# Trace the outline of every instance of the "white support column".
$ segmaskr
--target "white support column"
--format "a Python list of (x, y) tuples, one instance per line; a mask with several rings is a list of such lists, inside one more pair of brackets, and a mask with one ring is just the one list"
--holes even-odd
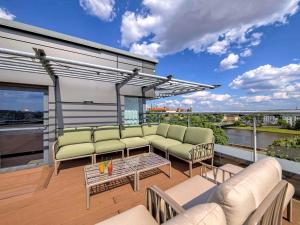
[(252, 161), (255, 162), (257, 161), (257, 133), (256, 128), (257, 124), (256, 115), (253, 115), (253, 150)]

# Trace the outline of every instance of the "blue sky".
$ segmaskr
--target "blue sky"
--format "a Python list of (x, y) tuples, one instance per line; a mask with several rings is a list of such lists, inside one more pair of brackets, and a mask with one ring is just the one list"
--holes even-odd
[(39, 1), (33, 0), (0, 0), (0, 17), (10, 19), (86, 39), (111, 46), (158, 58), (159, 62), (156, 72), (160, 75), (172, 74), (177, 78), (203, 83), (214, 84), (222, 84), (220, 88), (207, 92), (201, 92), (147, 103), (161, 106), (165, 105), (173, 107), (188, 107), (192, 106), (194, 110), (213, 110), (294, 109), (300, 106), (300, 25), (299, 0), (269, 0), (235, 1), (228, 5), (225, 1), (217, 0), (212, 1), (198, 0), (185, 1), (181, 0), (146, 0), (142, 1), (122, 0), (118, 1), (110, 0), (79, 0), (67, 1), (43, 0)]

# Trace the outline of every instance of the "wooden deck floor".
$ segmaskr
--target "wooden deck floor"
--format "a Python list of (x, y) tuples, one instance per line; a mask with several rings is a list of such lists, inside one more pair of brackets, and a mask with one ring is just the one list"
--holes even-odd
[[(78, 224), (83, 225), (94, 224), (139, 204), (143, 204), (145, 200), (145, 189), (149, 186), (154, 184), (164, 190), (189, 178), (183, 172), (188, 173), (186, 164), (171, 157), (172, 165), (172, 176), (170, 180), (162, 171), (155, 171), (147, 177), (147, 174), (140, 182), (140, 192), (134, 192), (132, 188), (132, 184), (125, 181), (121, 186), (112, 188), (91, 196), (91, 207), (88, 211), (85, 207), (85, 191), (83, 173), (83, 166), (90, 161), (84, 159), (63, 163), (60, 172), (58, 176), (52, 175), (53, 170), (47, 167), (43, 167), (4, 174), (0, 174), (0, 224), (7, 225), (13, 224), (32, 225), (52, 225), (57, 224), (74, 225)], [(295, 199), (294, 204), (293, 224), (300, 224), (300, 202)], [(199, 173), (199, 167), (194, 168), (194, 174)], [(284, 225), (291, 224), (284, 220)], [(167, 167), (161, 169), (167, 172)]]

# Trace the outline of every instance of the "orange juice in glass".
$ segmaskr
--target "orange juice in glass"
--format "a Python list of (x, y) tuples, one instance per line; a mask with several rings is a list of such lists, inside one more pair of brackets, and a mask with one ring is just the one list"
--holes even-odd
[(111, 175), (112, 173), (113, 168), (112, 161), (113, 160), (109, 161), (108, 166), (108, 174)]
[(100, 162), (99, 167), (100, 173), (103, 174), (105, 170), (105, 167), (104, 162)]

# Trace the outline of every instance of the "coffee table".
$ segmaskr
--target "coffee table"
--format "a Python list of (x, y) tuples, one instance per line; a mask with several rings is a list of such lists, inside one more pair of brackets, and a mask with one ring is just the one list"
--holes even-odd
[(86, 208), (90, 208), (90, 192), (91, 188), (112, 181), (120, 179), (126, 177), (130, 176), (134, 176), (134, 191), (139, 191), (139, 177), (140, 173), (154, 169), (165, 165), (169, 165), (169, 172), (168, 176), (171, 177), (171, 162), (168, 160), (154, 153), (150, 152), (151, 153), (146, 153), (121, 159), (117, 159), (112, 161), (113, 165), (113, 170), (111, 176), (106, 173), (101, 174), (99, 170), (99, 163), (90, 165), (84, 167), (85, 180), (86, 192)]
[(139, 177), (140, 173), (144, 172), (161, 167), (162, 166), (169, 165), (169, 169), (168, 174), (169, 178), (171, 178), (171, 163), (169, 160), (162, 157), (152, 152), (148, 153), (146, 153), (126, 158), (127, 164), (136, 172), (135, 179), (135, 191), (139, 191)]

